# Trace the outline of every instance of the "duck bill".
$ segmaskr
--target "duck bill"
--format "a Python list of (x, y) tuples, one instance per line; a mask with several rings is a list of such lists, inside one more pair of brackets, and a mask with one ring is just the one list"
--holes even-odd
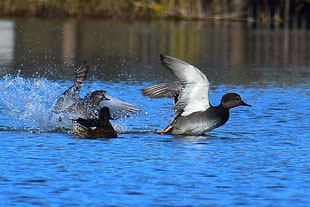
[(111, 100), (104, 95), (102, 95), (102, 100), (110, 101), (108, 100)]
[(243, 101), (241, 105), (244, 106), (252, 107), (252, 106), (244, 102)]

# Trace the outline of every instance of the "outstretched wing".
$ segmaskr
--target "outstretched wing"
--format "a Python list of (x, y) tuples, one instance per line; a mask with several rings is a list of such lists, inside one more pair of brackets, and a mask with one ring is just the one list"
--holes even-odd
[(173, 74), (177, 77), (183, 87), (180, 92), (178, 99), (175, 105), (176, 114), (181, 114), (181, 116), (187, 116), (195, 112), (207, 110), (210, 106), (209, 99), (209, 82), (207, 78), (200, 70), (193, 66), (179, 59), (164, 55), (161, 54), (160, 57), (163, 65), (170, 69)]
[(79, 93), (83, 82), (87, 77), (89, 69), (89, 67), (86, 62), (87, 61), (84, 61), (81, 66), (77, 69), (76, 74), (75, 83), (68, 89), (62, 95), (71, 96), (78, 99), (79, 97)]
[(127, 117), (131, 115), (132, 114), (138, 113), (140, 110), (133, 107), (135, 106), (131, 104), (120, 100), (113, 97), (107, 94), (105, 94), (106, 99), (103, 99), (99, 105), (101, 109), (103, 107), (107, 107), (109, 108), (113, 119), (117, 119)]
[(80, 91), (83, 81), (87, 78), (89, 67), (86, 62), (87, 61), (84, 61), (81, 66), (77, 69), (76, 74), (75, 80), (74, 84), (63, 93), (57, 100), (53, 106), (53, 111), (57, 113), (58, 113), (65, 110), (73, 104), (75, 104), (79, 99), (79, 95)]
[(179, 95), (180, 92), (182, 88), (182, 86), (181, 82), (177, 81), (178, 82), (167, 83), (163, 83), (152, 86), (145, 88), (141, 89), (141, 93), (145, 96), (147, 96), (151, 98), (164, 98), (164, 97), (176, 99)]

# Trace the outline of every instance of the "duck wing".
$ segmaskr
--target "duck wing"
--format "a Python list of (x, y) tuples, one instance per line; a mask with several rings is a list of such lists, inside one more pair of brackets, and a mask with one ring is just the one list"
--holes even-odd
[(109, 108), (113, 119), (117, 119), (127, 117), (131, 115), (132, 114), (138, 113), (140, 110), (133, 107), (135, 106), (131, 104), (118, 99), (111, 96), (107, 94), (105, 94), (105, 96), (106, 98), (101, 101), (99, 105), (101, 109), (103, 107), (107, 107)]
[(79, 118), (75, 120), (73, 121), (75, 121), (79, 124), (86, 128), (96, 127), (96, 121), (98, 120), (94, 119), (87, 119)]
[(162, 64), (168, 68), (177, 78), (183, 87), (182, 87), (178, 98), (175, 105), (176, 114), (180, 114), (182, 116), (187, 116), (195, 112), (203, 111), (207, 110), (210, 106), (209, 99), (209, 82), (207, 78), (200, 70), (193, 66), (179, 59), (164, 55), (161, 54), (160, 57)]
[(170, 83), (163, 83), (155, 85), (141, 89), (141, 93), (145, 96), (147, 96), (151, 98), (166, 98), (164, 97), (171, 98), (176, 98), (179, 94), (182, 88), (182, 83), (178, 81)]
[(78, 99), (79, 97), (79, 93), (83, 82), (87, 77), (89, 69), (89, 67), (86, 62), (87, 61), (84, 61), (81, 66), (77, 69), (76, 74), (75, 81), (73, 85), (62, 94), (66, 96), (71, 96)]
[(76, 74), (75, 81), (73, 85), (69, 88), (58, 98), (53, 107), (53, 111), (58, 113), (65, 110), (70, 106), (75, 103), (79, 101), (79, 96), (80, 90), (82, 86), (83, 81), (87, 78), (89, 67), (86, 62), (87, 61), (84, 61), (81, 66), (77, 69)]

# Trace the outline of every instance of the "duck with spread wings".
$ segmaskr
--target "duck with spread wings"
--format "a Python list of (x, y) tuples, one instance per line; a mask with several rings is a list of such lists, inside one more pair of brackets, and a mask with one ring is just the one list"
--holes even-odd
[(229, 109), (239, 106), (251, 106), (245, 103), (237, 93), (228, 93), (223, 96), (219, 105), (217, 106), (212, 106), (209, 101), (209, 82), (206, 76), (197, 68), (183, 61), (176, 58), (164, 55), (160, 55), (160, 59), (163, 65), (169, 69), (178, 80), (178, 81), (170, 83), (163, 83), (145, 88), (141, 90), (143, 95), (153, 98), (162, 98), (166, 97), (174, 99), (175, 106), (174, 104), (175, 113), (169, 125), (163, 130), (157, 132), (160, 133), (179, 134), (186, 135), (201, 135), (208, 131), (210, 131), (225, 124), (229, 118)]
[(63, 113), (71, 114), (70, 118), (83, 118), (85, 119), (98, 118), (98, 112), (100, 108), (104, 107), (108, 107), (111, 112), (111, 118), (116, 119), (127, 117), (140, 111), (140, 110), (135, 108), (132, 104), (128, 103), (113, 97), (107, 94), (106, 90), (95, 90), (88, 92), (84, 98), (80, 98), (80, 92), (82, 85), (83, 81), (87, 78), (89, 68), (88, 64), (84, 61), (82, 65), (78, 68), (76, 72), (76, 76), (74, 84), (70, 87), (57, 99), (52, 108), (52, 112), (56, 114)]

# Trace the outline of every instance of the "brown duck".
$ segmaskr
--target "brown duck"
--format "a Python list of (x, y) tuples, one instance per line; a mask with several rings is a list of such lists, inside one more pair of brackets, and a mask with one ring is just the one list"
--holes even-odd
[(75, 120), (73, 120), (73, 130), (75, 137), (80, 138), (116, 138), (117, 134), (114, 129), (112, 125), (108, 120), (112, 119), (109, 108), (108, 107), (104, 107), (100, 109), (99, 114), (99, 119), (87, 119), (79, 118)]

